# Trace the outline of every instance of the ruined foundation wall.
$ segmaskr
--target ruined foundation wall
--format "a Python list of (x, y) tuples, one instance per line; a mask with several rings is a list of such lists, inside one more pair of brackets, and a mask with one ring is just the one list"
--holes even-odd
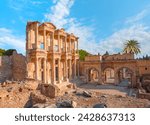
[(4, 82), (7, 78), (9, 81), (12, 77), (12, 64), (11, 57), (7, 56), (0, 56), (0, 82)]
[(18, 53), (14, 51), (12, 56), (0, 56), (0, 83), (4, 82), (6, 80), (23, 80), (26, 76), (26, 60), (25, 56), (24, 56), (20, 54), (16, 54)]
[(25, 79), (26, 75), (26, 57), (21, 54), (17, 54), (15, 51), (12, 56), (12, 76), (14, 80), (21, 80)]

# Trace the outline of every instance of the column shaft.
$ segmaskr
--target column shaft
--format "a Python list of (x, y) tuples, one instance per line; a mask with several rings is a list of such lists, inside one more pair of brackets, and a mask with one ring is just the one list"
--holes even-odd
[(67, 52), (67, 37), (65, 37), (65, 52)]
[[(36, 24), (35, 33), (35, 45), (36, 45), (35, 49), (38, 49), (38, 23)], [(31, 32), (30, 31), (30, 33), (31, 33)], [(31, 41), (30, 40), (30, 42), (31, 42)]]
[(52, 38), (51, 47), (51, 52), (54, 52), (54, 31), (52, 34)]
[(50, 69), (50, 65), (48, 61), (47, 64), (46, 69), (47, 81), (48, 85), (49, 83), (50, 79), (49, 81), (50, 77), (50, 73), (49, 75)]
[(39, 76), (39, 66), (38, 57), (36, 57), (35, 68), (35, 79), (38, 80)]
[(73, 53), (76, 54), (76, 41), (74, 41), (74, 44)]
[(69, 50), (70, 54), (72, 50), (71, 47), (71, 37), (69, 35)]
[(59, 32), (58, 34), (58, 52), (61, 52), (61, 44)]
[(72, 77), (72, 62), (70, 58), (69, 65), (69, 72), (70, 70), (69, 76), (70, 74), (69, 78), (71, 81)]
[(74, 59), (74, 78), (76, 78), (76, 59)]
[(44, 83), (48, 82), (47, 81), (47, 76), (46, 69), (46, 65), (47, 63), (45, 58), (44, 61)]
[(68, 78), (68, 69), (67, 62), (67, 58), (65, 61), (65, 72), (64, 70), (65, 75), (65, 79), (67, 82)]
[(52, 66), (51, 64), (52, 68), (52, 72), (51, 77), (52, 84), (55, 84), (56, 79), (55, 76), (56, 75), (55, 72), (55, 58), (53, 58), (52, 61)]
[(44, 28), (43, 34), (43, 38), (44, 46), (44, 50), (47, 50), (47, 46), (46, 39), (46, 30)]
[(78, 42), (78, 39), (77, 42), (77, 53), (79, 54)]
[(77, 64), (78, 70), (78, 78), (79, 76), (79, 59)]
[(61, 80), (62, 76), (61, 63), (60, 59), (58, 59), (58, 60), (58, 83), (60, 83), (62, 79)]

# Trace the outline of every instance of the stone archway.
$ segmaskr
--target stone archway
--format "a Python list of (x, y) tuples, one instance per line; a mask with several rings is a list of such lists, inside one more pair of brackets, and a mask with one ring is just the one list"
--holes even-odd
[(87, 81), (91, 83), (98, 83), (99, 81), (99, 71), (95, 68), (91, 68), (89, 69), (88, 70), (88, 80)]
[(133, 83), (133, 74), (134, 74), (132, 70), (130, 68), (126, 67), (121, 67), (118, 71), (117, 73), (118, 77), (118, 81), (120, 85), (127, 86), (131, 86)]
[(115, 82), (115, 72), (113, 68), (107, 67), (109, 68), (105, 68), (103, 72), (104, 82), (105, 83), (109, 83), (114, 84)]

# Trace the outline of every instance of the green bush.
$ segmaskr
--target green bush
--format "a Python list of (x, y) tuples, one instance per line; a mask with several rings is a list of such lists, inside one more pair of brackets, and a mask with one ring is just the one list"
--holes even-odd
[(14, 53), (12, 52), (17, 50), (13, 49), (7, 49), (9, 50), (0, 49), (0, 56), (10, 56)]
[(90, 55), (92, 54), (90, 54), (86, 51), (81, 49), (80, 51), (79, 49), (79, 59), (83, 61), (84, 61), (86, 56)]

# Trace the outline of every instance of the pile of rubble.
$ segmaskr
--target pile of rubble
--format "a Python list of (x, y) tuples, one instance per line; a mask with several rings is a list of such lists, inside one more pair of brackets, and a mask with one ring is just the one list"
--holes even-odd
[(104, 108), (108, 107), (115, 108), (122, 107), (126, 108), (133, 107), (131, 108), (144, 107), (149, 107), (150, 103), (150, 101), (146, 99), (138, 99), (135, 97), (131, 97), (119, 95), (112, 95), (106, 94), (99, 92), (97, 92), (90, 90), (77, 87), (73, 84), (69, 83), (63, 84), (59, 86), (55, 85), (39, 84), (38, 82), (31, 79), (27, 79), (21, 82), (13, 81), (8, 81), (8, 80), (4, 83), (0, 85), (0, 107), (23, 108), (21, 107), (30, 108)]
[(148, 74), (149, 75), (144, 75), (138, 83), (138, 97), (141, 98), (149, 99), (150, 101), (150, 75)]

